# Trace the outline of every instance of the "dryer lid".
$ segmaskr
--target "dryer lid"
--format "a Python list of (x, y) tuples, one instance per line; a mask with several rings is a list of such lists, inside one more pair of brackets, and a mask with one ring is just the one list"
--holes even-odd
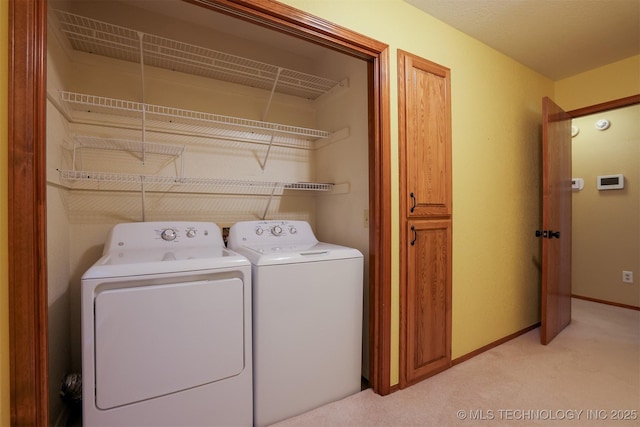
[(82, 276), (82, 280), (89, 279), (121, 277), (160, 274), (167, 274), (185, 272), (190, 272), (226, 268), (238, 268), (249, 265), (247, 259), (230, 250), (219, 248), (199, 247), (201, 248), (191, 248), (172, 251), (168, 250), (145, 250), (114, 252), (107, 253), (102, 257)]
[(225, 248), (220, 229), (215, 223), (207, 222), (172, 221), (154, 222), (124, 223), (115, 225), (110, 231), (105, 243), (102, 257), (83, 275), (82, 279), (122, 277), (157, 274), (165, 274), (235, 267), (249, 265), (246, 259)]

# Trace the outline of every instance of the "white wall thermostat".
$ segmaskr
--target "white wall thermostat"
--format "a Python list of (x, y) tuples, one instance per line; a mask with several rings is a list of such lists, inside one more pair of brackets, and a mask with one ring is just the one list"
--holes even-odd
[(573, 178), (572, 181), (572, 189), (578, 191), (583, 189), (584, 187), (584, 179), (582, 178)]
[(603, 190), (624, 189), (624, 178), (623, 174), (617, 174), (613, 175), (606, 175), (597, 177), (597, 190)]

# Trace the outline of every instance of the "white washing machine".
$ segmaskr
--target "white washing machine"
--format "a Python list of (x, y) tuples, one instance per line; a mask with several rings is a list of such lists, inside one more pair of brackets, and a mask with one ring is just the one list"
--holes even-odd
[(363, 256), (357, 249), (318, 242), (309, 224), (302, 221), (252, 221), (236, 223), (230, 228), (228, 247), (247, 257), (252, 263), (254, 360), (254, 424), (261, 427), (283, 420), (360, 391), (361, 384), (362, 307), (363, 293)]
[(82, 332), (83, 426), (251, 426), (252, 421), (251, 267), (247, 259), (226, 249), (218, 225), (204, 222), (147, 222), (119, 224), (112, 229), (105, 244), (103, 255), (82, 277)]

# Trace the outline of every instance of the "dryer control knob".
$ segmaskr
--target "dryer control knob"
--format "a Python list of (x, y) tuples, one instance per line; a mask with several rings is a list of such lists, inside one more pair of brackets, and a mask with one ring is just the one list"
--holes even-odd
[(295, 234), (297, 233), (297, 229), (295, 227), (291, 226), (289, 230), (290, 234)]
[(275, 226), (273, 226), (271, 231), (273, 235), (277, 236), (281, 235), (282, 231), (283, 231), (281, 227), (277, 225)]
[(176, 232), (175, 230), (171, 229), (163, 229), (161, 233), (161, 238), (166, 241), (172, 241), (177, 237)]
[(196, 229), (188, 229), (186, 233), (186, 236), (189, 238), (193, 238), (195, 237), (197, 232)]
[(261, 236), (263, 234), (264, 230), (261, 228), (257, 228), (255, 231), (256, 235)]

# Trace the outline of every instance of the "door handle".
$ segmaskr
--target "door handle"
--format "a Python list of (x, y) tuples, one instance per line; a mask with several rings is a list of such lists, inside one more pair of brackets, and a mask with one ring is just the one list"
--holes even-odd
[(416, 197), (415, 196), (413, 192), (411, 192), (410, 195), (410, 197), (412, 201), (412, 205), (410, 209), (410, 212), (413, 213), (416, 207), (417, 203)]
[(416, 227), (412, 225), (411, 228), (412, 233), (413, 231), (413, 240), (410, 242), (411, 246), (414, 246), (417, 239), (417, 233), (415, 228)]
[(560, 233), (559, 231), (545, 230), (536, 230), (535, 235), (536, 237), (549, 238), (549, 239), (556, 238), (560, 239)]

